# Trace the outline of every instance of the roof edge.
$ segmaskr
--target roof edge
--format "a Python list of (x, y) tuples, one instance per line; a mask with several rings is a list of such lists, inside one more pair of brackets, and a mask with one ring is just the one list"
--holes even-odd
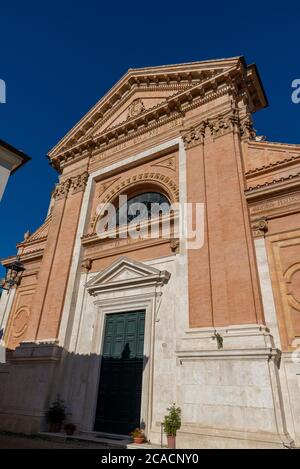
[(31, 157), (30, 157), (22, 151), (17, 149), (13, 146), (7, 142), (1, 139), (0, 140), (0, 148), (1, 146), (10, 152), (21, 158), (21, 162), (11, 171), (11, 174), (18, 170), (20, 167), (24, 165), (32, 159)]

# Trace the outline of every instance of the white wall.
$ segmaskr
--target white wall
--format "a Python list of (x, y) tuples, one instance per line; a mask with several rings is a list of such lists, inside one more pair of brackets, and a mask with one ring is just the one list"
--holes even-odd
[(0, 201), (1, 201), (6, 185), (10, 174), (10, 170), (1, 165), (1, 161), (0, 163)]

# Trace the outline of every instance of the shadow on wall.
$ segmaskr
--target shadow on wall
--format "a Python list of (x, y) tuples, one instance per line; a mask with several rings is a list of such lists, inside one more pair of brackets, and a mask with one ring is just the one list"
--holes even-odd
[(70, 353), (54, 343), (23, 343), (15, 350), (6, 350), (6, 364), (0, 364), (0, 430), (27, 433), (34, 433), (48, 430), (48, 424), (44, 414), (59, 393), (66, 406), (66, 421), (75, 424), (79, 430), (88, 431), (94, 430), (123, 434), (128, 434), (135, 428), (140, 426), (140, 414), (143, 371), (148, 362), (148, 356), (135, 357), (127, 342), (119, 356), (81, 355)]

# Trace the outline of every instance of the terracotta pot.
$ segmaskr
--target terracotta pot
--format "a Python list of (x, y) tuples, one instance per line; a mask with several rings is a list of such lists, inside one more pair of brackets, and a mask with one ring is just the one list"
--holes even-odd
[(142, 437), (134, 437), (133, 440), (135, 444), (142, 444), (144, 442), (144, 438)]
[(50, 422), (49, 425), (49, 431), (53, 433), (60, 433), (62, 426), (62, 422)]
[(168, 444), (168, 448), (171, 449), (176, 449), (176, 436), (174, 436), (168, 435), (167, 438)]

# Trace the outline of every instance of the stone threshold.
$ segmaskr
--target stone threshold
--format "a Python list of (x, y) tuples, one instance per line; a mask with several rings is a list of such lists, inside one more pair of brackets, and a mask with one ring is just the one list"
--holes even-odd
[(165, 450), (168, 449), (168, 448), (164, 446), (162, 448), (160, 445), (150, 444), (152, 443), (147, 443), (137, 444), (131, 443), (126, 445), (127, 449), (140, 450), (150, 450), (161, 449)]
[(89, 443), (93, 445), (99, 444), (104, 445), (112, 449), (125, 449), (129, 441), (128, 438), (126, 440), (125, 438), (116, 440), (115, 438), (111, 438), (107, 435), (94, 433), (90, 433), (80, 432), (76, 434), (72, 435), (67, 435), (64, 433), (40, 432), (39, 431), (38, 436), (54, 441), (75, 441)]
[(99, 444), (108, 446), (108, 448), (117, 449), (124, 448), (136, 450), (142, 449), (144, 450), (167, 449), (167, 447), (148, 443), (137, 444), (130, 442), (129, 438), (123, 435), (116, 435), (93, 432), (80, 432), (74, 435), (67, 435), (64, 433), (40, 432), (39, 431), (38, 435), (44, 438), (54, 441), (74, 441), (89, 442), (93, 444)]

